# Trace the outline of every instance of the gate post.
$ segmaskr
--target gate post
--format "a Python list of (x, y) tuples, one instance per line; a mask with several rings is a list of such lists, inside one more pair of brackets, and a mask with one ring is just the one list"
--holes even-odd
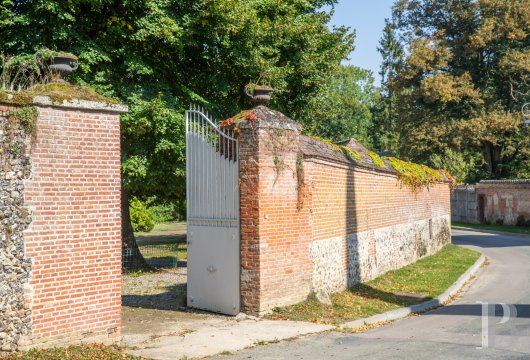
[(252, 110), (254, 116), (238, 124), (240, 135), (240, 203), (241, 225), (241, 301), (242, 311), (249, 314), (260, 315), (283, 303), (303, 300), (310, 290), (310, 280), (311, 266), (307, 255), (311, 238), (309, 222), (309, 207), (303, 205), (303, 192), (304, 183), (300, 147), (300, 124), (275, 111), (261, 105)]

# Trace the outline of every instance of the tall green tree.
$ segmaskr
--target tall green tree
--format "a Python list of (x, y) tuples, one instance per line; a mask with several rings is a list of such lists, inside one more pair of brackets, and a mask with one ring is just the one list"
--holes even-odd
[(372, 125), (372, 114), (371, 110), (377, 102), (379, 97), (378, 90), (374, 84), (372, 72), (352, 65), (346, 65), (339, 67), (319, 97), (315, 97), (309, 104), (309, 118), (306, 122), (305, 132), (311, 133), (335, 141), (354, 138), (367, 145), (371, 145), (372, 139), (370, 132)]
[(468, 181), (487, 177), (500, 178), (522, 176), (530, 167), (530, 136), (528, 128), (521, 126), (520, 106), (528, 100), (530, 68), (530, 8), (527, 0), (398, 0), (394, 5), (393, 24), (406, 44), (406, 58), (390, 85), (396, 96), (396, 111), (398, 115), (401, 140), (401, 153), (414, 160), (429, 163), (444, 161), (438, 158), (439, 154), (459, 153), (462, 157), (462, 162), (448, 160), (445, 165), (466, 163), (465, 177)]
[(399, 140), (399, 134), (396, 130), (397, 126), (397, 118), (394, 105), (396, 100), (392, 87), (390, 85), (397, 75), (397, 70), (402, 66), (404, 57), (405, 56), (403, 46), (396, 32), (395, 24), (388, 19), (385, 19), (385, 26), (383, 30), (383, 34), (380, 40), (377, 49), (382, 59), (379, 73), (381, 78), (381, 99), (373, 109), (374, 116), (373, 133), (375, 134), (374, 139), (374, 143), (375, 147), (381, 150), (389, 150), (397, 152)]
[(191, 102), (199, 103), (221, 118), (230, 116), (251, 105), (243, 94), (244, 85), (251, 80), (256, 80), (260, 72), (266, 72), (276, 90), (272, 106), (297, 119), (308, 119), (309, 103), (327, 87), (331, 75), (353, 48), (354, 34), (344, 27), (329, 28), (330, 13), (322, 10), (324, 6), (334, 6), (335, 0), (76, 0), (69, 1), (39, 0), (2, 0), (0, 4), (0, 52), (11, 55), (32, 54), (43, 47), (71, 52), (79, 56), (80, 68), (70, 81), (93, 87), (104, 95), (116, 97), (130, 105), (130, 112), (122, 117), (122, 129), (124, 246), (135, 248), (134, 238), (128, 219), (128, 195), (141, 197), (155, 196), (160, 199), (184, 203), (185, 193), (183, 111)]

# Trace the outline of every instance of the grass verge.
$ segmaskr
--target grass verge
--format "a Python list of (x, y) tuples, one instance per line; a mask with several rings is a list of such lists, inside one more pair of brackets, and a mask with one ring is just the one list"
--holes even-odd
[(315, 295), (310, 295), (306, 301), (295, 305), (275, 309), (269, 317), (275, 319), (306, 321), (338, 325), (345, 322), (367, 317), (402, 307), (424, 302), (441, 294), (455, 282), (480, 256), (478, 252), (451, 244), (445, 246), (437, 253), (398, 270), (391, 271), (367, 283), (358, 284), (347, 290), (331, 296), (332, 305), (326, 305), (317, 300)]
[(89, 344), (87, 345), (82, 345), (70, 346), (66, 348), (34, 349), (24, 352), (14, 353), (0, 358), (2, 360), (90, 360), (94, 359), (101, 360), (140, 360), (143, 358), (125, 354), (116, 347), (112, 346), (107, 346), (96, 344)]
[(479, 230), (490, 231), (496, 231), (512, 233), (527, 235), (530, 235), (530, 227), (515, 226), (509, 225), (487, 225), (469, 224), (465, 223), (453, 222), (452, 225), (453, 228), (467, 228)]
[(178, 253), (178, 261), (187, 260), (186, 226), (186, 222), (169, 222), (156, 224), (152, 231), (147, 233), (139, 232), (135, 234), (138, 246), (145, 259), (169, 258), (173, 258), (177, 259), (177, 251)]

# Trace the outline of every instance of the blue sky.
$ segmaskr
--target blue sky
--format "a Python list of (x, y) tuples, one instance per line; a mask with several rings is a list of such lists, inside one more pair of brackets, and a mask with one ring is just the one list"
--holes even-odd
[(384, 26), (384, 19), (391, 16), (391, 7), (394, 1), (392, 0), (339, 0), (335, 8), (335, 12), (332, 19), (331, 25), (345, 25), (356, 30), (355, 50), (350, 56), (350, 63), (360, 67), (372, 70), (378, 86), (381, 80), (378, 74), (381, 59), (377, 50), (378, 42)]

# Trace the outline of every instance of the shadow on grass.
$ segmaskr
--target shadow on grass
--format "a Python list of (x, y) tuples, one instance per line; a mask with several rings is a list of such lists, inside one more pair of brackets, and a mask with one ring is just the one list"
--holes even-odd
[(155, 257), (144, 257), (147, 262), (149, 266), (155, 269), (162, 269), (182, 267), (187, 267), (187, 260), (178, 260), (176, 256), (157, 256)]
[(151, 309), (164, 310), (182, 310), (186, 305), (186, 298), (187, 284), (178, 284), (166, 287), (165, 288), (165, 292), (158, 294), (132, 295), (122, 295), (122, 306)]
[(136, 235), (137, 244), (141, 247), (143, 245), (152, 245), (173, 244), (186, 244), (187, 235), (185, 234), (158, 235), (152, 234), (146, 234), (144, 235)]
[(273, 319), (292, 320), (307, 321), (321, 323), (339, 324), (344, 322), (366, 317), (403, 307), (412, 305), (426, 301), (431, 297), (416, 296), (416, 294), (410, 294), (410, 296), (405, 296), (377, 289), (365, 284), (356, 284), (347, 290), (331, 296), (332, 305), (321, 303), (315, 294), (311, 294), (306, 301), (293, 305), (274, 309), (274, 312), (269, 317)]
[(366, 284), (359, 283), (346, 290), (350, 293), (354, 295), (373, 300), (379, 300), (388, 303), (392, 303), (401, 306), (408, 306), (431, 300), (432, 297), (413, 294), (399, 294), (383, 291), (372, 287)]

